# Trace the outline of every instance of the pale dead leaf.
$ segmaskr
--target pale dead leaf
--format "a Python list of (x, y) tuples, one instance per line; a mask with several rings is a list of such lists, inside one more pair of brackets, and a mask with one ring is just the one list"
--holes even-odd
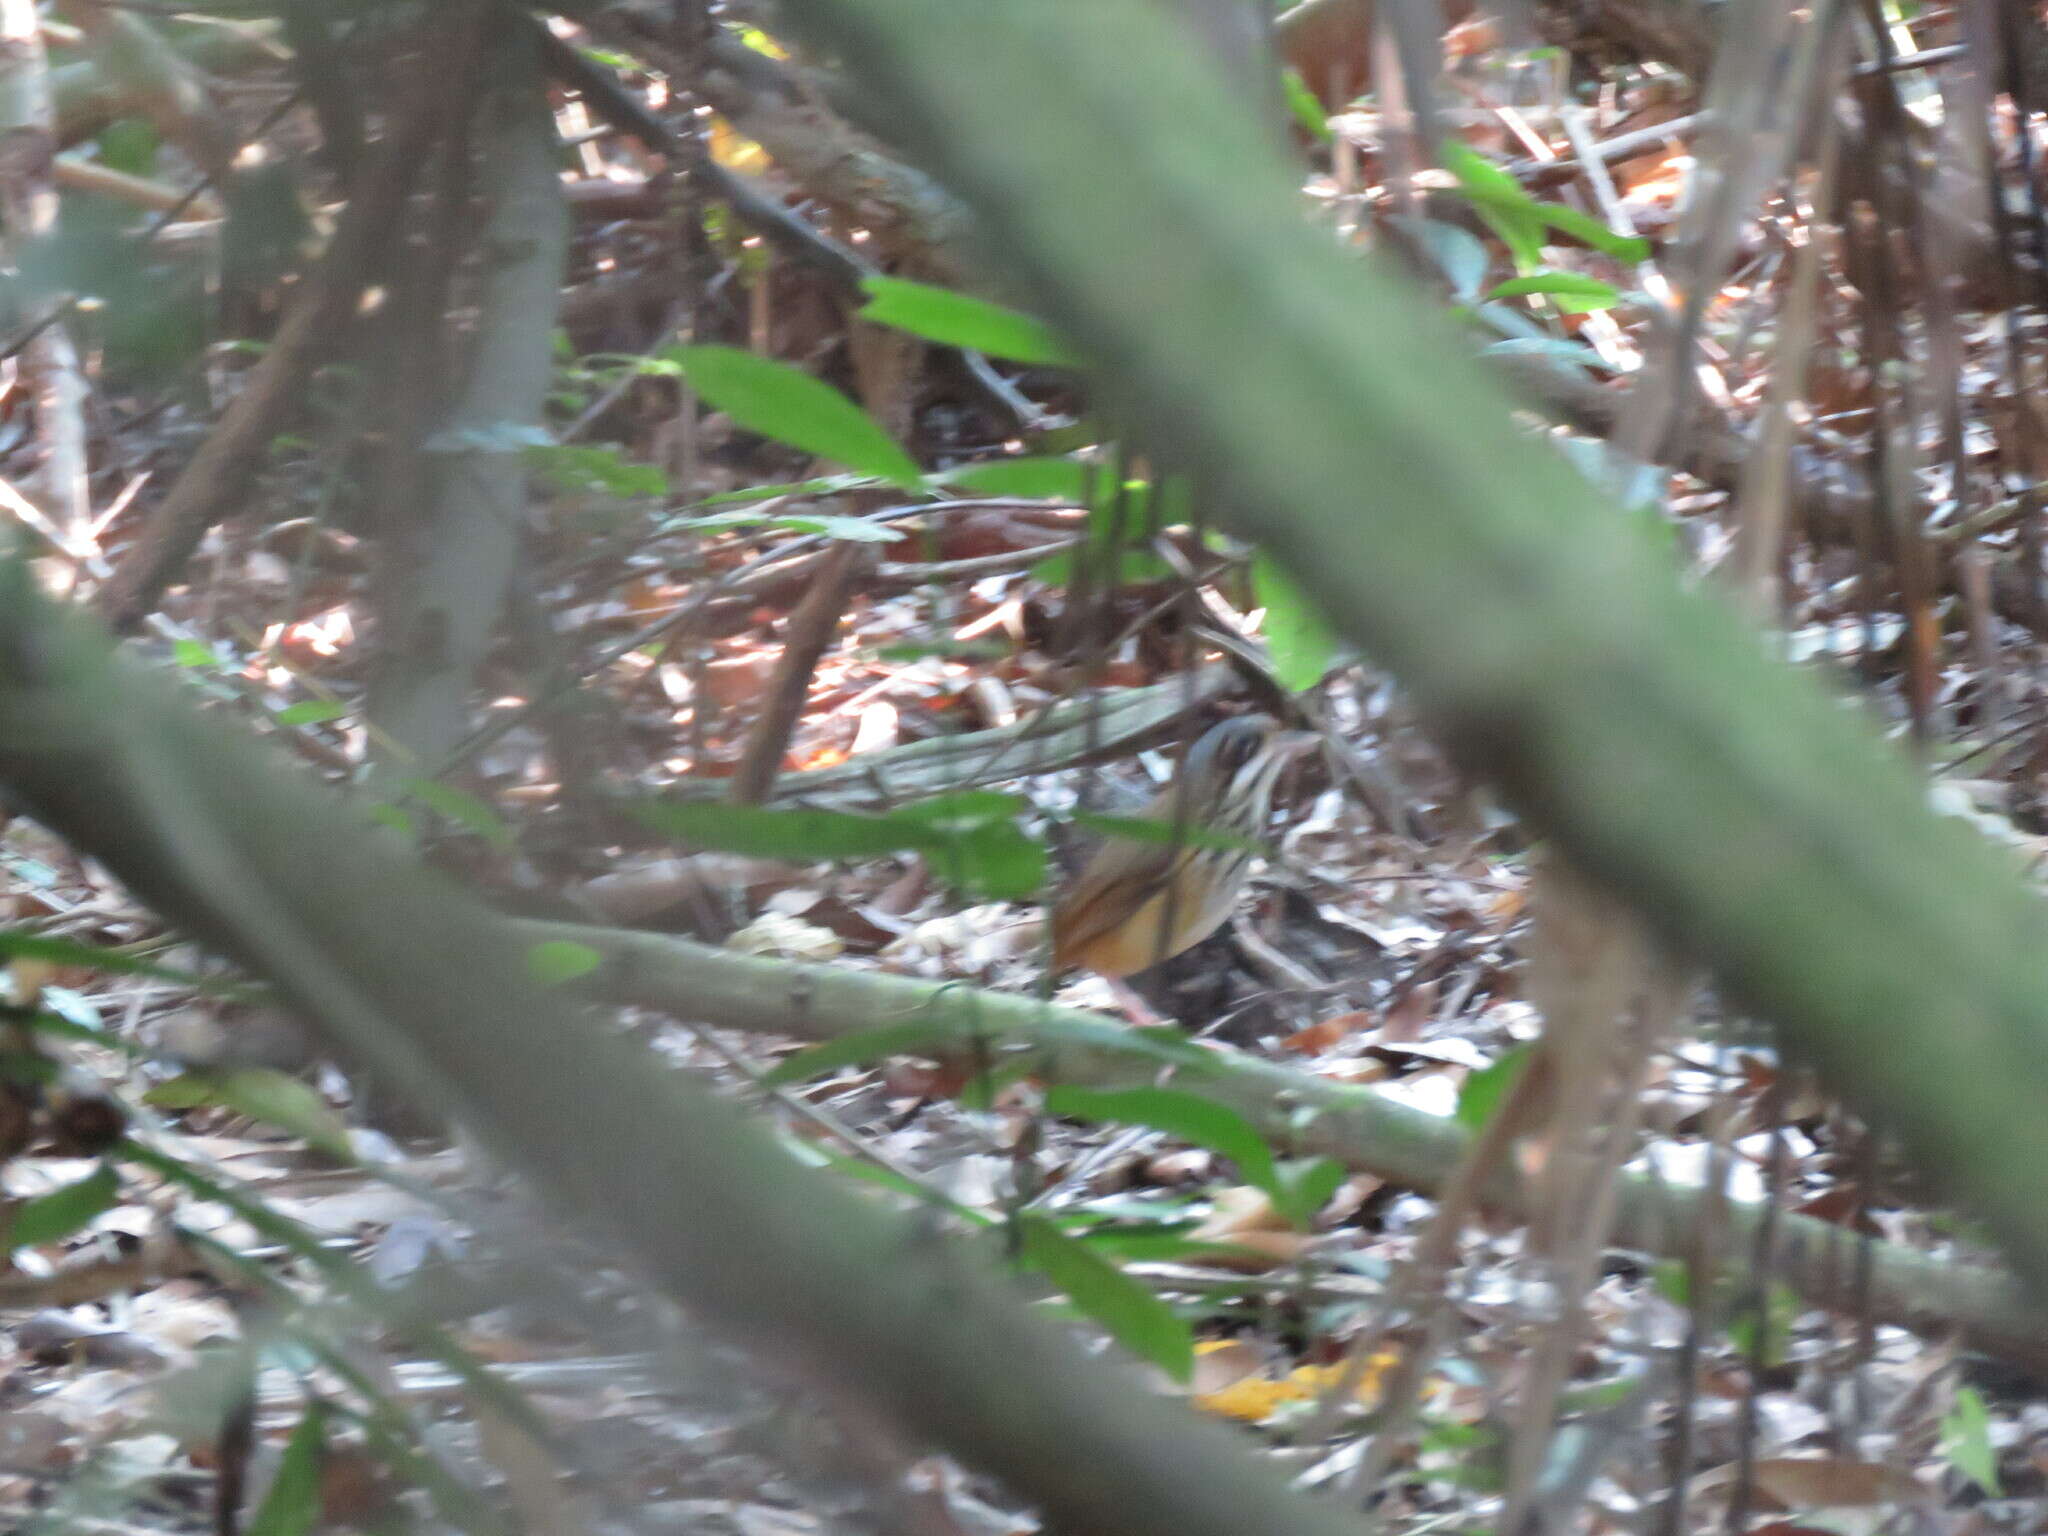
[(727, 939), (725, 948), (747, 955), (775, 955), (807, 961), (821, 961), (836, 958), (844, 949), (844, 942), (830, 930), (776, 913), (766, 913)]

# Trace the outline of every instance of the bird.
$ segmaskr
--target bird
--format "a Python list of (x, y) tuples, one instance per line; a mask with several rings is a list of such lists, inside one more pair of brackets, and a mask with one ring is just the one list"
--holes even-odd
[(1113, 836), (1106, 840), (1054, 908), (1051, 921), (1054, 969), (1086, 968), (1115, 982), (1182, 953), (1215, 932), (1229, 916), (1243, 887), (1254, 852), (1250, 842), (1266, 825), (1274, 785), (1284, 767), (1319, 740), (1314, 734), (1281, 730), (1271, 716), (1249, 714), (1211, 726), (1186, 752), (1169, 786), (1141, 813), (1143, 818), (1209, 835), (1158, 841)]

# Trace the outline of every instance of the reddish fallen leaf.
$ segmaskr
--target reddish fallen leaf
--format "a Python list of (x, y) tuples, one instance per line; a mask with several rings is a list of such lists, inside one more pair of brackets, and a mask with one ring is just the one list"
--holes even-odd
[(1382, 1017), (1378, 1041), (1383, 1044), (1411, 1043), (1420, 1040), (1424, 1027), (1434, 1015), (1439, 989), (1436, 980), (1430, 980), (1413, 987), (1396, 1001)]
[(1282, 1042), (1283, 1048), (1302, 1054), (1316, 1054), (1337, 1044), (1352, 1034), (1363, 1032), (1371, 1027), (1370, 1015), (1360, 1010), (1354, 1010), (1310, 1025), (1286, 1037)]
[(1854, 1186), (1839, 1185), (1793, 1206), (1794, 1212), (1865, 1234), (1882, 1237), (1882, 1231), (1868, 1214), (1867, 1201)]
[(707, 696), (721, 707), (729, 708), (758, 698), (766, 687), (775, 670), (778, 658), (775, 652), (763, 651), (757, 653), (720, 659), (709, 663), (701, 672), (702, 686)]

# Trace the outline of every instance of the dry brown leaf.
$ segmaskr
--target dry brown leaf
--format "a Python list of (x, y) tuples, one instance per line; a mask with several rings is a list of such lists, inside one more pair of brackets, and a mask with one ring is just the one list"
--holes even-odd
[(761, 652), (725, 658), (708, 663), (701, 671), (702, 685), (707, 696), (721, 707), (730, 708), (758, 698), (767, 687), (776, 669), (779, 653), (772, 651)]
[(1756, 1488), (1785, 1509), (1864, 1506), (1892, 1502), (1924, 1502), (1929, 1492), (1907, 1473), (1888, 1465), (1831, 1458), (1768, 1458), (1755, 1463), (1753, 1475)]
[(1313, 1238), (1293, 1228), (1264, 1191), (1241, 1185), (1222, 1191), (1214, 1200), (1209, 1216), (1188, 1235), (1192, 1241), (1227, 1245), (1244, 1251), (1237, 1255), (1213, 1255), (1209, 1261), (1226, 1268), (1256, 1271), (1293, 1262), (1299, 1259)]

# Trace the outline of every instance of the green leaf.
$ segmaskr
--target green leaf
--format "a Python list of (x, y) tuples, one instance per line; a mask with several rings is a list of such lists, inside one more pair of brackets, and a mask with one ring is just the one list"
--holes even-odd
[(951, 1044), (958, 1040), (957, 1028), (937, 1015), (857, 1031), (806, 1049), (784, 1060), (761, 1078), (764, 1086), (777, 1087), (814, 1078), (845, 1066), (862, 1065), (891, 1056), (921, 1054), (921, 1048), (934, 1043)]
[(1620, 234), (1579, 210), (1560, 204), (1538, 202), (1512, 177), (1466, 145), (1452, 139), (1443, 146), (1443, 163), (1458, 179), (1460, 191), (1509, 247), (1519, 270), (1529, 272), (1540, 266), (1544, 229), (1554, 229), (1619, 260), (1638, 263), (1650, 254), (1647, 240)]
[(603, 954), (590, 946), (567, 940), (547, 940), (535, 944), (527, 950), (528, 973), (543, 986), (559, 985), (596, 970), (603, 962)]
[(313, 1529), (321, 1511), (321, 1473), (326, 1453), (326, 1422), (330, 1410), (323, 1403), (312, 1402), (292, 1435), (273, 1481), (247, 1530), (247, 1536), (304, 1536)]
[(919, 487), (923, 476), (914, 461), (874, 420), (840, 393), (794, 367), (732, 347), (697, 345), (678, 349), (676, 354), (696, 392), (743, 427), (852, 469), (907, 488)]
[(951, 838), (942, 850), (928, 850), (939, 867), (954, 884), (995, 901), (1026, 901), (1035, 897), (1044, 886), (1049, 860), (1044, 845), (1014, 822), (984, 826), (972, 832)]
[(936, 1206), (971, 1226), (985, 1227), (994, 1224), (994, 1217), (947, 1197), (942, 1193), (890, 1168), (810, 1143), (793, 1143), (788, 1149), (815, 1166), (828, 1167), (846, 1176), (905, 1196), (924, 1206)]
[(1332, 1197), (1346, 1175), (1344, 1166), (1328, 1156), (1281, 1162), (1277, 1168), (1277, 1183), (1280, 1193), (1275, 1205), (1298, 1228), (1307, 1228), (1315, 1216)]
[(356, 1160), (342, 1119), (314, 1088), (292, 1076), (268, 1068), (239, 1068), (231, 1069), (194, 1069), (150, 1088), (143, 1101), (157, 1107), (179, 1110), (212, 1104), (281, 1129), (339, 1161), (352, 1163)]
[(96, 144), (100, 163), (113, 170), (132, 176), (147, 178), (154, 175), (160, 142), (157, 132), (150, 124), (135, 118), (124, 118), (109, 124), (97, 137)]
[(1289, 67), (1282, 71), (1283, 88), (1288, 108), (1296, 123), (1317, 142), (1328, 143), (1334, 139), (1327, 114), (1321, 101), (1308, 86), (1297, 69)]
[(1076, 1240), (1095, 1252), (1122, 1262), (1169, 1262), (1233, 1252), (1231, 1245), (1190, 1238), (1188, 1224), (1154, 1224), (1145, 1226), (1115, 1225), (1073, 1234)]
[(947, 637), (923, 641), (899, 641), (877, 646), (872, 653), (878, 660), (899, 663), (909, 663), (934, 658), (969, 661), (997, 661), (1010, 653), (1010, 646), (1003, 641), (991, 639), (954, 640)]
[(965, 834), (993, 824), (1011, 822), (1031, 808), (1029, 800), (1020, 795), (993, 790), (965, 790), (940, 795), (907, 805), (892, 813), (894, 817), (932, 827), (948, 833)]
[(103, 1164), (86, 1177), (26, 1202), (16, 1212), (6, 1239), (10, 1250), (53, 1243), (78, 1231), (114, 1205), (119, 1193), (118, 1179), (112, 1167)]
[(982, 496), (1056, 500), (1077, 504), (1087, 500), (1091, 469), (1086, 463), (1069, 456), (1023, 456), (986, 460), (944, 471), (930, 477), (934, 482)]
[(1754, 1305), (1739, 1307), (1731, 1318), (1727, 1330), (1731, 1340), (1744, 1357), (1758, 1359), (1768, 1369), (1780, 1368), (1787, 1362), (1793, 1327), (1800, 1311), (1798, 1298), (1788, 1287), (1774, 1282), (1765, 1291), (1761, 1311)]
[(1338, 645), (1333, 631), (1305, 594), (1271, 557), (1261, 554), (1253, 559), (1251, 574), (1255, 601), (1266, 610), (1263, 626), (1276, 678), (1291, 691), (1302, 692), (1320, 683), (1334, 662)]
[(1177, 1382), (1189, 1381), (1193, 1365), (1193, 1338), (1187, 1325), (1151, 1291), (1043, 1218), (1026, 1215), (1017, 1219), (1021, 1261), (1046, 1277), (1084, 1314), (1098, 1323), (1123, 1346), (1164, 1370)]
[[(752, 503), (788, 497), (818, 497), (832, 495), (871, 484), (871, 476), (840, 474), (816, 477), (798, 482), (772, 482), (715, 494), (701, 499), (696, 505), (715, 506)], [(680, 521), (663, 525), (661, 531), (688, 525)]]
[(1993, 1499), (2003, 1498), (1997, 1473), (1997, 1454), (1991, 1443), (1989, 1417), (1983, 1398), (1976, 1389), (1968, 1386), (1957, 1387), (1953, 1406), (1941, 1421), (1941, 1450), (1952, 1467)]
[(403, 808), (380, 801), (369, 808), (369, 814), (372, 820), (400, 834), (409, 842), (417, 841), (417, 829), (411, 816)]
[(1654, 1264), (1650, 1272), (1651, 1285), (1654, 1292), (1666, 1300), (1680, 1307), (1690, 1307), (1692, 1291), (1691, 1276), (1688, 1266), (1677, 1260), (1663, 1260)]
[(491, 806), (474, 795), (435, 780), (415, 778), (402, 781), (402, 787), (406, 792), (443, 817), (474, 832), (499, 851), (510, 851), (516, 841), (509, 827)]
[(1215, 1151), (1235, 1163), (1246, 1182), (1272, 1195), (1278, 1205), (1283, 1195), (1274, 1158), (1264, 1138), (1245, 1116), (1214, 1100), (1181, 1090), (1151, 1087), (1107, 1091), (1059, 1085), (1047, 1090), (1045, 1102), (1048, 1113), (1071, 1118), (1145, 1126)]
[(1649, 242), (1643, 238), (1621, 234), (1582, 211), (1564, 204), (1540, 203), (1536, 206), (1541, 217), (1551, 227), (1580, 241), (1590, 247), (1623, 262), (1634, 263), (1646, 260), (1650, 253)]
[(1458, 180), (1460, 190), (1476, 211), (1509, 248), (1518, 269), (1530, 269), (1540, 264), (1544, 224), (1536, 212), (1534, 200), (1508, 174), (1463, 143), (1453, 140), (1445, 143), (1442, 156), (1444, 165)]
[(872, 522), (851, 516), (822, 514), (772, 514), (735, 510), (685, 519), (672, 523), (671, 527), (696, 530), (743, 526), (777, 527), (855, 542), (892, 543), (902, 540), (903, 532), (892, 524)]
[(592, 445), (561, 445), (550, 443), (526, 448), (527, 461), (562, 492), (600, 493), (622, 499), (656, 498), (669, 494), (669, 478), (658, 466), (627, 461), (614, 447)]
[(1016, 824), (1024, 803), (1018, 797), (974, 792), (937, 798), (883, 815), (865, 815), (816, 809), (748, 807), (703, 803), (659, 803), (637, 807), (635, 813), (655, 828), (705, 848), (797, 862), (867, 858), (905, 852), (921, 852), (943, 878), (974, 893), (1000, 900), (1023, 900), (1035, 894), (1043, 884), (1047, 861), (1044, 847)]
[(1552, 298), (1565, 313), (1580, 313), (1611, 307), (1620, 302), (1621, 294), (1609, 284), (1589, 275), (1553, 269), (1544, 270), (1507, 280), (1495, 286), (1486, 296), (1490, 300), (1537, 295)]
[(172, 653), (175, 664), (184, 668), (227, 669), (232, 664), (215, 652), (212, 647), (200, 641), (188, 638), (179, 638), (173, 642)]
[(900, 329), (933, 341), (1028, 365), (1065, 368), (1080, 368), (1081, 361), (1042, 321), (1002, 306), (946, 289), (902, 279), (877, 275), (866, 278), (862, 285), (870, 300), (860, 311), (861, 318)]
[(1533, 1057), (1534, 1047), (1525, 1045), (1513, 1049), (1491, 1064), (1468, 1076), (1461, 1089), (1455, 1112), (1455, 1120), (1462, 1126), (1475, 1133), (1485, 1126), (1501, 1101)]
[(352, 706), (340, 701), (314, 699), (289, 705), (277, 710), (273, 717), (277, 724), (289, 727), (326, 722), (346, 717), (354, 712)]
[(216, 991), (221, 990), (219, 981), (177, 968), (157, 965), (113, 950), (86, 945), (71, 941), (0, 929), (0, 959), (33, 959), (58, 965), (77, 966), (115, 974), (143, 976)]

